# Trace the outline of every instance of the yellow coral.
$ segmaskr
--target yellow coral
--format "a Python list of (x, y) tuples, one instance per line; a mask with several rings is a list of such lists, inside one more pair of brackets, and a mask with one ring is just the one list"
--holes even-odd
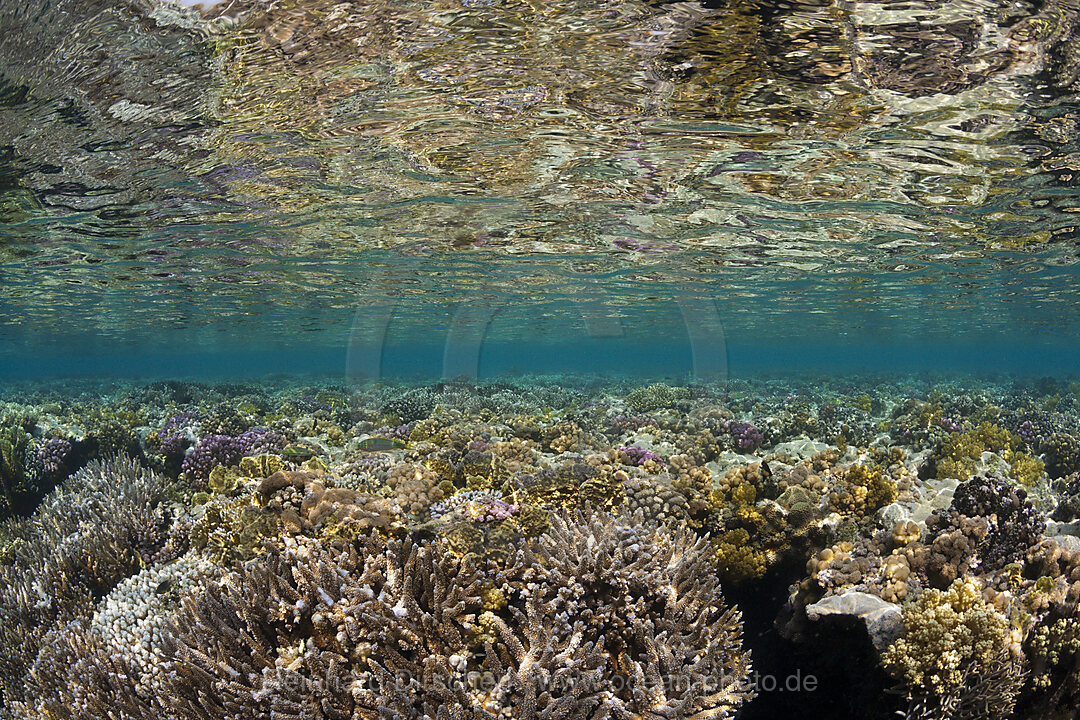
[(253, 478), (263, 478), (268, 477), (274, 473), (285, 468), (285, 464), (281, 457), (271, 454), (259, 454), (261, 455), (243, 457), (240, 461), (239, 468), (241, 475)]
[(1044, 470), (1044, 463), (1041, 459), (1035, 458), (1023, 453), (1017, 453), (1014, 457), (1011, 466), (1010, 475), (1020, 483), (1029, 486), (1033, 486), (1042, 477)]
[(940, 694), (961, 686), (969, 669), (989, 666), (1005, 652), (1019, 653), (1018, 638), (1014, 637), (1008, 618), (985, 602), (982, 585), (974, 579), (959, 579), (946, 591), (928, 589), (914, 602), (904, 608), (904, 633), (882, 656), (884, 664), (909, 684)]
[(317, 423), (317, 432), (325, 435), (329, 445), (339, 447), (343, 445), (345, 440), (344, 432), (339, 425), (320, 419)]
[(721, 533), (714, 541), (719, 574), (724, 580), (735, 582), (761, 578), (766, 571), (768, 558), (766, 554), (751, 547), (749, 534), (745, 529), (739, 528)]
[(1021, 442), (1019, 438), (1007, 430), (989, 422), (983, 421), (978, 428), (962, 433), (955, 433), (943, 444), (937, 464), (937, 475), (939, 479), (952, 478), (967, 480), (976, 470), (975, 461), (979, 459), (983, 452), (994, 452), (1007, 461), (1011, 460), (1014, 452), (1020, 447)]
[(843, 481), (832, 494), (832, 505), (838, 512), (864, 516), (872, 515), (878, 509), (895, 501), (899, 495), (896, 483), (884, 474), (880, 466), (869, 467), (861, 465), (852, 465), (846, 469), (842, 477)]
[[(1041, 667), (1044, 671), (1032, 677), (1032, 683), (1037, 688), (1048, 688), (1052, 683), (1052, 670), (1066, 663), (1075, 668), (1074, 658), (1080, 655), (1080, 620), (1072, 616), (1058, 619), (1049, 625), (1041, 625), (1033, 630), (1028, 642), (1035, 667)], [(1073, 673), (1080, 681), (1080, 673), (1073, 669)]]
[(208, 479), (208, 486), (213, 493), (220, 495), (225, 495), (230, 493), (237, 488), (239, 480), (238, 474), (234, 471), (222, 465), (217, 465), (210, 473)]
[(191, 531), (191, 545), (206, 554), (217, 563), (225, 565), (244, 562), (264, 552), (266, 541), (280, 539), (282, 524), (278, 513), (252, 506), (252, 497), (213, 500), (207, 503), (202, 516), (195, 523)]
[(678, 401), (690, 398), (688, 388), (673, 387), (660, 383), (635, 390), (626, 397), (626, 408), (633, 412), (649, 412), (675, 406)]
[(481, 596), (482, 608), (486, 611), (496, 611), (501, 610), (507, 606), (507, 599), (503, 591), (499, 587), (490, 586), (481, 591), (480, 598)]
[(903, 547), (920, 539), (921, 533), (919, 526), (914, 521), (909, 520), (897, 522), (892, 531), (891, 537), (894, 545), (898, 547)]

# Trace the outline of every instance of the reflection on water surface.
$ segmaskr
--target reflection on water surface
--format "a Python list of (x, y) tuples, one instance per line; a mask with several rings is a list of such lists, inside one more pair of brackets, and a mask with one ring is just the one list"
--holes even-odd
[(9, 328), (48, 327), (75, 319), (101, 333), (138, 334), (139, 327), (182, 328), (203, 321), (249, 324), (252, 335), (293, 331), (300, 322), (336, 341), (342, 322), (374, 289), (449, 304), (481, 286), (525, 302), (559, 302), (588, 278), (603, 278), (611, 293), (638, 307), (657, 280), (730, 300), (726, 315), (752, 333), (785, 317), (776, 288), (786, 289), (802, 312), (822, 311), (834, 331), (875, 324), (871, 313), (892, 318), (885, 331), (951, 325), (974, 309), (971, 326), (1071, 327), (1078, 317), (1074, 283), (1078, 14), (1074, 2), (647, 3), (643, 2), (224, 2), (200, 11), (167, 2), (37, 2), (0, 6), (5, 33), (0, 41), (3, 299)]

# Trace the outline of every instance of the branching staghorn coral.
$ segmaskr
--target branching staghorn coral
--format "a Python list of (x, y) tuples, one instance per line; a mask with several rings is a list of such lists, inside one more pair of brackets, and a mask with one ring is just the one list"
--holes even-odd
[(465, 628), (480, 608), (478, 571), (437, 545), (383, 539), (374, 535), (359, 537), (355, 544), (338, 541), (328, 545), (306, 538), (286, 539), (284, 550), (271, 550), (263, 562), (229, 575), (220, 586), (211, 585), (200, 598), (188, 601), (180, 612), (170, 654), (175, 658), (168, 676), (180, 718), (324, 718), (443, 717), (439, 706), (463, 707), (471, 703), (462, 685), (449, 682), (458, 676), (450, 659), (466, 656)]
[(994, 658), (982, 665), (970, 664), (963, 668), (960, 684), (939, 694), (921, 691), (910, 691), (908, 698), (908, 707), (904, 715), (905, 720), (1005, 720), (1012, 716), (1017, 697), (1026, 677), (1022, 665), (1007, 650), (1003, 650)]
[(706, 542), (688, 534), (641, 524), (641, 517), (601, 516), (557, 517), (548, 533), (513, 555), (505, 569), (488, 576), (451, 552), (444, 541), (387, 540), (378, 534), (325, 542), (298, 536), (185, 602), (166, 650), (165, 680), (179, 719), (256, 718), (437, 718), (549, 720), (602, 717), (728, 718), (752, 694), (746, 685), (750, 654), (742, 648), (740, 614), (722, 602)]
[[(723, 603), (708, 542), (688, 532), (643, 523), (641, 515), (554, 516), (549, 532), (519, 550), (498, 580), (518, 624), (532, 628), (537, 620), (530, 616), (538, 611), (552, 623), (544, 637), (573, 638), (584, 647), (595, 647), (603, 654), (606, 678), (602, 702), (610, 706), (612, 716), (701, 717), (730, 717), (752, 694), (744, 683), (750, 670), (750, 653), (741, 647), (741, 613)], [(529, 644), (535, 655), (542, 649)]]
[(93, 461), (47, 496), (30, 519), (7, 521), (2, 532), (14, 546), (12, 563), (0, 565), (0, 686), (4, 707), (13, 707), (34, 692), (26, 676), (42, 649), (50, 647), (49, 633), (74, 620), (89, 617), (95, 599), (109, 592), (117, 583), (137, 572), (144, 562), (139, 554), (151, 551), (165, 539), (161, 506), (165, 496), (165, 479), (139, 466), (138, 462), (122, 457), (104, 461)]

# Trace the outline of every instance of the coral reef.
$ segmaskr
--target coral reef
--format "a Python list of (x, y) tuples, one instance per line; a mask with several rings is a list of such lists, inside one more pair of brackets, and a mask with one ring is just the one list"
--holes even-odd
[[(70, 397), (29, 385), (0, 406), (0, 472), (9, 518), (0, 523), (0, 718), (435, 717), (729, 717), (777, 706), (776, 694), (753, 694), (748, 657), (767, 668), (813, 658), (837, 680), (832, 691), (793, 699), (822, 708), (849, 686), (874, 699), (882, 718), (898, 710), (911, 718), (1066, 717), (1080, 699), (1080, 486), (1077, 449), (1080, 403), (1068, 384), (1040, 394), (1031, 383), (918, 379), (762, 379), (680, 387), (560, 378), (549, 381), (383, 385), (352, 389), (274, 379), (262, 384), (83, 385)], [(123, 446), (138, 459), (88, 459)], [(902, 683), (902, 693), (889, 696), (873, 683)], [(782, 638), (761, 640), (776, 622)]]
[(989, 422), (982, 422), (978, 428), (962, 433), (951, 434), (943, 443), (936, 457), (937, 478), (955, 478), (966, 481), (976, 470), (976, 461), (980, 460), (984, 452), (996, 453), (1008, 461), (1020, 445), (1020, 439), (1007, 430)]
[[(569, 520), (557, 515), (550, 531), (514, 554), (507, 567), (490, 580), (469, 563), (433, 544), (360, 535), (353, 544), (292, 538), (254, 567), (233, 574), (181, 608), (175, 636), (167, 642), (167, 682), (183, 718), (256, 717), (318, 713), (317, 717), (384, 717), (388, 710), (398, 716), (560, 718), (641, 715), (650, 711), (670, 718), (729, 717), (748, 697), (749, 654), (742, 648), (739, 614), (723, 604), (715, 579), (709, 580), (704, 542), (611, 516)], [(686, 684), (665, 683), (664, 678), (681, 678)]]
[(95, 602), (144, 566), (144, 557), (164, 544), (168, 520), (162, 512), (166, 489), (163, 478), (139, 466), (136, 461), (120, 458), (103, 462), (93, 461), (47, 496), (28, 520), (8, 520), (1, 530), (6, 542), (13, 546), (9, 560), (0, 566), (0, 638), (4, 651), (0, 656), (0, 690), (5, 708), (34, 701), (28, 675), (41, 652), (50, 648), (50, 636), (68, 623), (81, 619), (86, 621)]
[(1073, 473), (1080, 472), (1080, 442), (1073, 435), (1062, 432), (1055, 432), (1040, 443), (1040, 449), (1046, 458), (1046, 469), (1052, 478), (1059, 478)]
[(904, 633), (882, 656), (883, 662), (912, 689), (912, 714), (917, 717), (1005, 718), (1010, 716), (1024, 680), (1023, 662), (1019, 633), (1011, 629), (1009, 619), (985, 601), (980, 583), (973, 580), (957, 580), (947, 591), (929, 589), (903, 611)]
[(686, 388), (672, 387), (662, 383), (658, 383), (635, 390), (628, 394), (625, 401), (627, 409), (635, 413), (646, 413), (658, 410), (674, 408), (681, 402), (689, 398), (689, 392)]
[[(962, 524), (965, 518), (985, 518), (987, 526), (976, 547), (979, 563), (985, 568), (994, 570), (1023, 557), (1029, 547), (1037, 543), (1045, 527), (1044, 519), (1028, 500), (1026, 490), (1000, 478), (992, 476), (976, 477), (956, 487), (950, 509), (951, 513), (959, 518), (953, 525)], [(935, 526), (941, 520), (935, 519)]]

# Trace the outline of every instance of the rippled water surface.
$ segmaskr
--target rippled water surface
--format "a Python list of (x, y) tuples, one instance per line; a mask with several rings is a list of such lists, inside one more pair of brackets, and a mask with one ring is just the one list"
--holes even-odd
[(131, 346), (155, 350), (309, 348), (335, 352), (375, 326), (405, 343), (428, 341), (470, 305), (492, 309), (491, 338), (513, 345), (605, 336), (598, 317), (629, 346), (670, 346), (696, 318), (686, 303), (714, 302), (730, 348), (791, 352), (818, 347), (901, 347), (932, 365), (922, 348), (947, 346), (955, 359), (979, 354), (978, 346), (1075, 352), (1080, 313), (1076, 267), (1080, 13), (1075, 2), (533, 2), (484, 0), (387, 3), (234, 1), (196, 8), (155, 1), (2, 0), (0, 21), (0, 335), (14, 354), (80, 351), (86, 358)]

